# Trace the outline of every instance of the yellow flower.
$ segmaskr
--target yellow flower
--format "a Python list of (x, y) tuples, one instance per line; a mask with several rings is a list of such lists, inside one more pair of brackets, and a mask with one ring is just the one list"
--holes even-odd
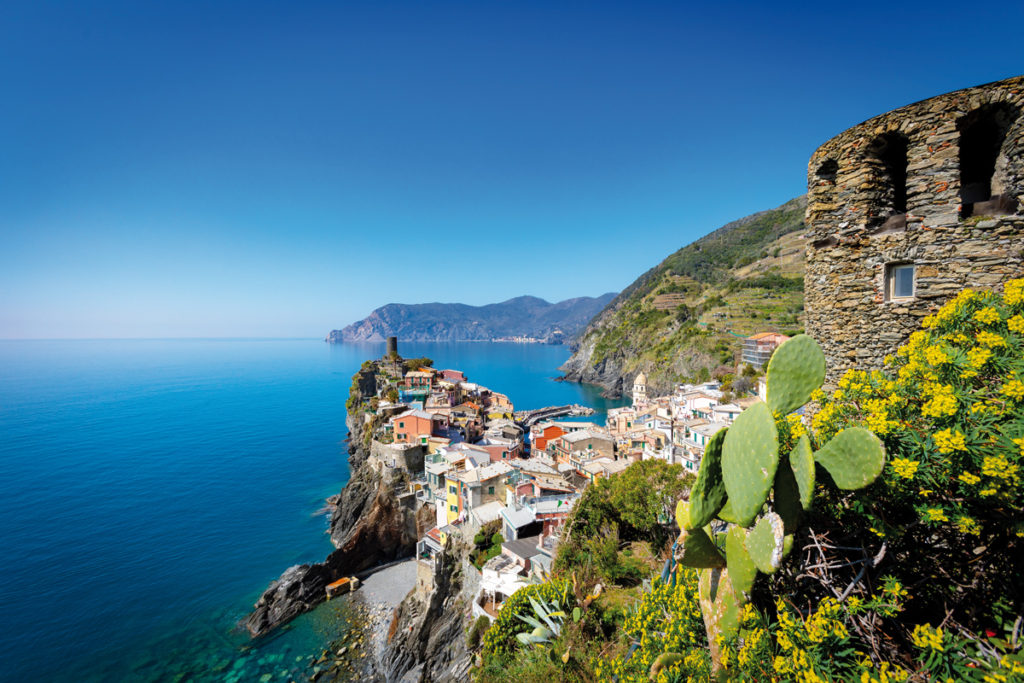
[(894, 458), (892, 461), (892, 467), (898, 477), (909, 480), (913, 479), (920, 464), (919, 462), (905, 458)]
[(957, 400), (953, 393), (953, 387), (950, 385), (936, 384), (938, 385), (925, 385), (924, 392), (931, 395), (931, 400), (926, 403), (922, 408), (922, 414), (931, 417), (941, 417), (954, 415), (957, 411)]
[(976, 536), (980, 536), (980, 527), (974, 519), (968, 516), (962, 515), (957, 518), (956, 523), (957, 528), (963, 533)]
[(934, 345), (926, 348), (924, 352), (926, 361), (931, 365), (939, 365), (950, 362), (949, 356), (939, 347)]
[(1024, 316), (1016, 315), (1007, 320), (1008, 327), (1011, 331), (1024, 334)]
[(1024, 398), (1024, 382), (1016, 378), (1014, 378), (1003, 384), (999, 393), (1013, 400), (1018, 401), (1022, 398)]
[(1018, 464), (1012, 463), (1003, 455), (993, 455), (985, 456), (982, 466), (982, 475), (999, 479), (1011, 480), (1015, 479), (1019, 468)]
[(1016, 306), (1024, 302), (1024, 279), (1015, 279), (1007, 282), (1004, 287), (1004, 294), (1003, 299), (1005, 304), (1012, 306)]
[(974, 347), (968, 351), (967, 355), (968, 365), (972, 368), (979, 369), (985, 365), (992, 356), (992, 352), (990, 349), (981, 347)]
[(957, 451), (963, 451), (967, 450), (964, 436), (960, 431), (949, 428), (938, 432), (933, 435), (934, 440), (940, 453), (947, 454)]
[(806, 428), (802, 421), (801, 416), (794, 414), (790, 414), (786, 419), (789, 426), (791, 435), (794, 439), (798, 439), (807, 433)]
[(1000, 320), (1000, 316), (996, 309), (990, 306), (988, 306), (975, 312), (973, 316), (973, 319), (983, 324), (992, 324), (997, 322)]
[(941, 628), (932, 629), (929, 625), (916, 625), (911, 637), (916, 646), (922, 649), (929, 648), (940, 652), (944, 651), (943, 644), (943, 633)]
[(958, 478), (960, 481), (968, 485), (972, 485), (976, 484), (981, 480), (978, 476), (968, 472), (964, 472), (959, 475)]
[(945, 522), (949, 521), (943, 509), (939, 508), (929, 508), (925, 511), (930, 521), (935, 522)]
[(979, 343), (985, 346), (994, 347), (1006, 346), (1006, 340), (1002, 337), (1000, 335), (983, 330), (978, 332), (976, 338)]

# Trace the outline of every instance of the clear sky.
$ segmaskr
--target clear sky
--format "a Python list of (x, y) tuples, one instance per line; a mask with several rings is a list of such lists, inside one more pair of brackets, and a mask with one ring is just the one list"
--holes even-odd
[(804, 192), (806, 161), (819, 143), (866, 118), (925, 97), (1024, 73), (1024, 3), (865, 2), (767, 3), (701, 2), (409, 2), (69, 3), (8, 0), (0, 5), (0, 337), (321, 336), (389, 302), (455, 301), (481, 305), (528, 293), (552, 300), (619, 290), (674, 250), (733, 218), (778, 205)]

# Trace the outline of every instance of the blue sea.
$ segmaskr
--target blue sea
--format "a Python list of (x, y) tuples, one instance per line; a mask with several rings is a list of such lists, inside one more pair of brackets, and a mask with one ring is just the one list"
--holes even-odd
[[(318, 340), (85, 340), (77, 341), (0, 341), (0, 680), (271, 680), (302, 678), (312, 656), (346, 631), (348, 604), (338, 600), (296, 620), (277, 635), (254, 645), (236, 626), (268, 583), (292, 564), (321, 560), (330, 550), (323, 499), (339, 491), (348, 477), (344, 405), (351, 377), (364, 359), (381, 356), (383, 344), (330, 345)], [(433, 357), (437, 366), (463, 369), (471, 379), (509, 395), (518, 409), (581, 402), (603, 411), (617, 403), (602, 400), (595, 388), (552, 381), (568, 354), (566, 347), (493, 343), (401, 344), (402, 355)]]

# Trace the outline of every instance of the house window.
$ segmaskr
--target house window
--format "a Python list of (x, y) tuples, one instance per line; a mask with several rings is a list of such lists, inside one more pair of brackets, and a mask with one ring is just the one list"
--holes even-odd
[(488, 489), (488, 494), (494, 494), (495, 490), (494, 486), (489, 486)]
[(886, 300), (910, 298), (914, 296), (914, 264), (892, 264), (887, 266), (886, 281)]
[(455, 505), (451, 505), (450, 507), (449, 505), (449, 510), (452, 512), (458, 512), (458, 507)]
[(457, 487), (453, 485), (451, 486), (449, 486), (449, 492), (452, 494), (457, 494)]
[(404, 429), (405, 427), (404, 422), (399, 422), (399, 427), (400, 429)]

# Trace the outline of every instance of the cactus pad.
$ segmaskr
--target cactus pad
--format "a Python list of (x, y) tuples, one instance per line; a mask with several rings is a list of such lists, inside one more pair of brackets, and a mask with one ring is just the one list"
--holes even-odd
[(802, 334), (793, 337), (778, 347), (773, 354), (766, 370), (767, 402), (772, 412), (780, 416), (787, 415), (808, 401), (813, 391), (821, 386), (825, 377), (825, 357), (818, 343), (810, 336)]
[(855, 490), (867, 486), (879, 475), (883, 468), (885, 460), (885, 452), (881, 441), (870, 431), (861, 427), (851, 427), (843, 430), (814, 454), (814, 459), (827, 470), (839, 488), (849, 490)]
[(773, 574), (781, 564), (783, 555), (785, 534), (783, 521), (776, 513), (769, 513), (757, 521), (754, 528), (747, 534), (746, 546), (751, 558), (758, 569), (767, 574)]
[(727, 497), (722, 507), (717, 514), (718, 518), (724, 521), (734, 524), (738, 524), (738, 520), (733, 512), (728, 498)]
[(681, 500), (677, 502), (675, 514), (676, 521), (681, 531), (683, 531), (689, 528), (689, 521), (690, 515), (688, 502)]
[(728, 574), (737, 595), (748, 597), (757, 574), (757, 568), (746, 549), (747, 532), (741, 527), (733, 526), (729, 530), (726, 542), (726, 547)]
[(810, 509), (814, 493), (815, 477), (815, 463), (808, 436), (804, 434), (797, 442), (789, 457), (789, 462), (799, 490), (800, 502), (804, 510)]
[(725, 558), (708, 535), (702, 528), (690, 530), (685, 530), (681, 533), (676, 550), (676, 560), (687, 566), (697, 568), (726, 567)]
[(776, 513), (782, 518), (786, 533), (794, 533), (797, 527), (802, 509), (799, 488), (792, 469), (787, 459), (782, 459), (777, 470), (773, 491), (774, 507)]
[(721, 461), (723, 478), (732, 514), (740, 526), (749, 526), (763, 506), (774, 480), (779, 458), (778, 449), (778, 436), (774, 421), (766, 404), (758, 402), (739, 415), (725, 436)]
[(698, 588), (699, 600), (707, 631), (710, 640), (720, 634), (727, 640), (732, 640), (738, 632), (740, 621), (740, 609), (746, 600), (736, 594), (729, 579), (727, 570), (717, 569), (705, 569), (700, 572)]
[(722, 429), (715, 434), (707, 445), (700, 466), (699, 473), (690, 493), (689, 528), (700, 528), (709, 523), (723, 506), (726, 496), (725, 486), (722, 477), (721, 463), (722, 447), (727, 429)]
[(660, 654), (653, 663), (650, 670), (649, 675), (650, 680), (657, 680), (659, 673), (664, 669), (673, 666), (684, 659), (684, 655), (672, 652), (668, 652)]

